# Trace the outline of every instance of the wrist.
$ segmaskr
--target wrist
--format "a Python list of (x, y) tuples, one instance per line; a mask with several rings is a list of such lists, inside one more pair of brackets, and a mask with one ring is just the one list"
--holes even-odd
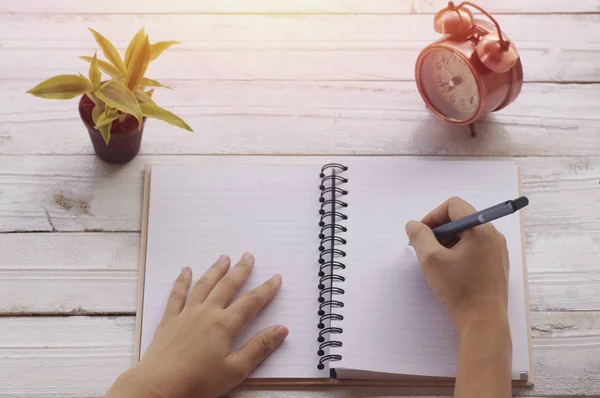
[(506, 311), (498, 313), (480, 314), (468, 318), (463, 321), (458, 329), (460, 350), (464, 353), (468, 353), (471, 358), (479, 362), (483, 365), (488, 362), (494, 362), (503, 363), (510, 368), (512, 353), (512, 345), (511, 336), (508, 318)]
[(477, 301), (477, 305), (472, 305), (454, 313), (452, 317), (458, 332), (461, 336), (464, 332), (475, 330), (482, 328), (486, 329), (490, 329), (504, 330), (509, 328), (508, 319), (507, 304), (499, 300), (494, 300), (486, 301), (481, 299)]
[(151, 384), (139, 369), (134, 367), (121, 374), (114, 383), (113, 385), (105, 396), (105, 398), (166, 398), (153, 388)]

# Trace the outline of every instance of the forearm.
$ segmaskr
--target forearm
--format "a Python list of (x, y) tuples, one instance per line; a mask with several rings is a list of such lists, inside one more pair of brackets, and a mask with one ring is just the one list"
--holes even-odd
[(460, 342), (460, 349), (455, 394), (455, 398), (475, 397), (482, 398), (506, 398), (512, 396), (511, 383), (512, 353), (512, 346), (507, 316), (503, 315), (495, 317), (474, 319), (459, 330)]

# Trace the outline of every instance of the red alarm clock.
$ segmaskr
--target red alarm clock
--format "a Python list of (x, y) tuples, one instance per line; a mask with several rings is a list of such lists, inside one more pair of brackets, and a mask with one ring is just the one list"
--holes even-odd
[[(489, 13), (471, 2), (463, 2), (457, 5), (450, 1), (447, 7), (436, 14), (434, 20), (434, 30), (445, 35), (422, 50), (418, 57), (415, 69), (416, 81), (420, 94), (428, 107), (435, 115), (448, 122), (459, 125), (469, 125), (473, 136), (475, 135), (474, 122), (493, 112), (500, 110), (514, 101), (521, 91), (523, 80), (523, 70), (519, 55), (513, 42), (502, 32), (498, 23)], [(480, 11), (490, 19), (492, 23), (474, 18), (470, 10), (465, 6), (470, 6)]]

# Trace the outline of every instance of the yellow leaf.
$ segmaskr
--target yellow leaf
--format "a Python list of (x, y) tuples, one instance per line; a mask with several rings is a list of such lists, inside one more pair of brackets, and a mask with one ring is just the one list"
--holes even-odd
[(165, 41), (163, 42), (158, 42), (151, 45), (150, 57), (150, 61), (154, 60), (159, 56), (167, 49), (170, 47), (175, 44), (180, 44), (179, 42), (175, 41)]
[(164, 85), (158, 81), (146, 78), (143, 78), (141, 82), (141, 85), (145, 87), (159, 87), (163, 88), (172, 89), (171, 87)]
[[(118, 77), (122, 75), (116, 68), (109, 63), (103, 60), (97, 60), (98, 64), (100, 70), (105, 73), (114, 78)], [(91, 63), (94, 59), (91, 57), (85, 56), (81, 56), (80, 59), (84, 60)]]
[(101, 114), (100, 115), (95, 123), (95, 128), (98, 129), (103, 126), (109, 123), (111, 123), (115, 120), (119, 118), (118, 114), (116, 115), (106, 111)]
[(128, 46), (126, 50), (125, 57), (125, 67), (128, 68), (131, 61), (132, 54), (133, 54), (136, 48), (143, 44), (143, 40), (145, 35), (145, 29), (143, 26), (136, 34), (131, 41)]
[(150, 95), (149, 95), (145, 92), (139, 88), (134, 92), (134, 93), (137, 99), (142, 103), (146, 103), (155, 104)]
[(110, 132), (112, 127), (112, 121), (110, 121), (110, 122), (102, 126), (97, 129), (99, 131), (103, 138), (107, 146), (109, 144), (111, 136)]
[(100, 47), (104, 55), (108, 60), (113, 65), (122, 73), (126, 73), (126, 69), (121, 57), (111, 42), (99, 33), (94, 30), (89, 28), (93, 35), (96, 41)]
[(127, 83), (127, 87), (131, 90), (135, 90), (142, 80), (148, 66), (150, 53), (150, 45), (148, 36), (145, 36), (141, 45), (134, 47), (127, 70), (127, 74), (128, 78)]
[(91, 82), (94, 89), (96, 89), (100, 86), (101, 82), (101, 73), (98, 67), (97, 53), (95, 52), (91, 63), (90, 64), (89, 74), (90, 82)]
[(152, 97), (154, 91), (154, 87), (153, 89), (146, 91), (145, 94), (146, 94), (150, 97)]
[(66, 75), (60, 75), (52, 77), (42, 82), (26, 92), (38, 97), (50, 99), (71, 99), (93, 90), (92, 84), (85, 78), (79, 75), (70, 74)]
[(96, 124), (99, 117), (104, 111), (105, 107), (103, 106), (95, 106), (92, 111), (92, 117), (94, 124)]
[(124, 85), (116, 81), (112, 80), (103, 84), (95, 93), (99, 99), (105, 102), (109, 106), (126, 113), (133, 115), (141, 125), (142, 122), (142, 115), (140, 106), (134, 94)]
[(173, 125), (189, 131), (193, 131), (190, 126), (186, 123), (180, 118), (172, 113), (156, 105), (144, 103), (142, 103), (141, 106), (143, 116), (158, 119), (166, 122)]
[(96, 106), (101, 105), (103, 105), (101, 101), (96, 97), (94, 93), (90, 91), (85, 94), (90, 100), (92, 100)]

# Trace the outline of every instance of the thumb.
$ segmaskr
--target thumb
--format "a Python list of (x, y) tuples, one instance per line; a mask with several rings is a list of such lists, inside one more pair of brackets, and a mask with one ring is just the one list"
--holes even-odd
[(244, 379), (284, 341), (290, 331), (284, 326), (280, 325), (268, 328), (263, 330), (256, 335), (238, 350), (232, 353), (238, 369), (243, 369)]
[(419, 259), (423, 259), (427, 258), (429, 254), (438, 250), (441, 246), (431, 229), (426, 225), (420, 222), (414, 221), (409, 221), (405, 227), (406, 232), (411, 244), (415, 250)]

